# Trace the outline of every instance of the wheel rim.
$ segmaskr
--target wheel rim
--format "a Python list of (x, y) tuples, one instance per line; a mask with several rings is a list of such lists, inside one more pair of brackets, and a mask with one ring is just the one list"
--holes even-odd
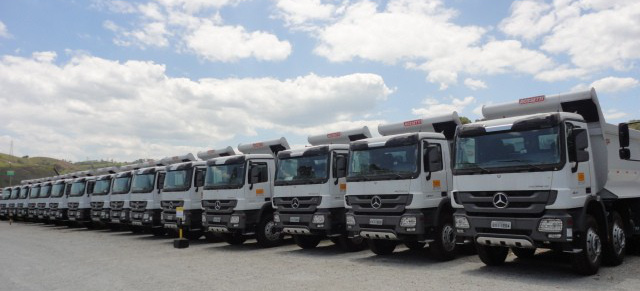
[(280, 239), (280, 232), (276, 231), (275, 228), (275, 223), (272, 221), (270, 221), (265, 224), (264, 232), (266, 238), (271, 241), (275, 241), (279, 239)]
[(623, 228), (622, 228), (618, 222), (615, 222), (613, 226), (612, 234), (613, 244), (614, 250), (617, 255), (620, 255), (623, 251), (625, 247), (626, 243), (626, 236)]
[(446, 224), (443, 228), (442, 233), (442, 244), (444, 249), (448, 252), (449, 252), (453, 251), (456, 245), (455, 240), (456, 242), (456, 234), (454, 229), (450, 224)]
[(586, 240), (586, 251), (590, 261), (593, 263), (597, 261), (600, 256), (601, 252), (601, 241), (599, 236), (596, 231), (592, 228), (588, 228), (590, 229), (587, 231)]

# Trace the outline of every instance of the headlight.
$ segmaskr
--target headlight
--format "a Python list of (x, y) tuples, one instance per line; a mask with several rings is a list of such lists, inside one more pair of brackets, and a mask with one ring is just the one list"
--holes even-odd
[(274, 214), (273, 219), (275, 223), (280, 223), (280, 218), (279, 214)]
[(206, 222), (207, 221), (206, 216), (207, 215), (203, 213), (202, 216), (202, 222)]
[(548, 233), (557, 233), (562, 231), (563, 227), (563, 223), (561, 219), (542, 219), (539, 224), (538, 231)]
[(346, 224), (348, 225), (352, 225), (350, 226), (356, 225), (355, 217), (352, 215), (347, 215), (346, 218)]
[(122, 217), (120, 218), (126, 218), (126, 212), (122, 212), (120, 216)]
[(469, 223), (467, 218), (463, 216), (455, 216), (455, 227), (459, 229), (469, 229), (470, 227)]
[(144, 220), (148, 220), (149, 218), (149, 214), (148, 213), (144, 213), (143, 216), (143, 218)]
[(314, 215), (312, 219), (312, 223), (315, 224), (323, 224), (325, 221), (325, 216), (323, 215)]
[(234, 224), (238, 224), (240, 220), (240, 217), (235, 215), (233, 216), (231, 216), (230, 219), (230, 223)]
[(401, 216), (400, 225), (402, 227), (415, 227), (417, 223), (417, 218), (414, 216), (403, 216), (402, 218)]

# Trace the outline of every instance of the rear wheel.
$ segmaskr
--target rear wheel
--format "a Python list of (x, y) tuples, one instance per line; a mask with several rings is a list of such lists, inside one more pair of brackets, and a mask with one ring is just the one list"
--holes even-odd
[(520, 259), (530, 259), (534, 257), (536, 250), (535, 248), (517, 248), (513, 247), (515, 248), (511, 248), (511, 250), (514, 254), (516, 256)]
[(397, 245), (397, 241), (385, 240), (369, 239), (368, 238), (367, 243), (372, 252), (376, 254), (377, 255), (388, 255), (392, 253), (395, 249)]
[(322, 237), (314, 235), (295, 235), (294, 238), (295, 243), (301, 248), (304, 249), (312, 249), (316, 247), (320, 242), (322, 239)]
[(505, 261), (509, 251), (509, 248), (505, 247), (495, 246), (488, 246), (477, 244), (477, 252), (479, 257), (484, 264), (488, 266), (495, 266), (502, 265)]
[(602, 259), (602, 244), (598, 224), (594, 217), (588, 214), (585, 220), (585, 231), (578, 239), (578, 248), (582, 249), (579, 253), (572, 254), (572, 265), (574, 270), (578, 273), (584, 275), (592, 275), (598, 272)]
[(603, 245), (604, 255), (602, 259), (604, 264), (611, 266), (615, 266), (620, 265), (624, 261), (624, 257), (626, 253), (627, 243), (627, 239), (623, 221), (621, 217), (617, 212), (613, 212), (611, 216), (612, 216), (612, 220), (611, 227), (609, 231), (609, 240)]
[(425, 247), (426, 243), (415, 241), (405, 241), (404, 244), (409, 249), (414, 251), (421, 250)]
[(441, 218), (442, 222), (437, 228), (436, 236), (434, 242), (430, 243), (429, 248), (431, 253), (433, 257), (440, 261), (446, 261), (451, 260), (455, 258), (457, 252), (456, 237), (456, 232), (453, 223), (451, 215), (446, 215)]
[(269, 214), (264, 215), (258, 224), (258, 228), (256, 232), (256, 239), (258, 244), (262, 247), (273, 247), (279, 245), (282, 241), (283, 236), (281, 232), (276, 229), (276, 225), (273, 219), (273, 215)]
[(224, 238), (227, 243), (231, 245), (242, 245), (246, 240), (247, 239), (243, 236), (239, 234), (224, 234)]
[(346, 234), (336, 237), (337, 243), (336, 243), (343, 251), (350, 252), (354, 252), (363, 250), (367, 246), (364, 240), (364, 238), (360, 237), (349, 238)]

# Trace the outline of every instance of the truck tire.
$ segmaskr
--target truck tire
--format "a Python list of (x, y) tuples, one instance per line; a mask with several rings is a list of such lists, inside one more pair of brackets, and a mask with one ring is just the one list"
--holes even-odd
[(598, 272), (602, 259), (602, 244), (600, 236), (599, 227), (597, 222), (593, 216), (587, 215), (585, 222), (585, 231), (578, 239), (577, 243), (578, 243), (577, 247), (582, 249), (579, 253), (572, 254), (572, 268), (578, 273), (584, 275), (592, 275)]
[(515, 247), (511, 248), (511, 250), (514, 254), (514, 255), (520, 259), (524, 260), (533, 258), (535, 254), (536, 250), (535, 248), (518, 248)]
[(273, 219), (273, 214), (264, 214), (258, 224), (258, 227), (256, 233), (256, 238), (258, 245), (265, 248), (269, 247), (273, 247), (281, 244), (283, 236), (281, 232), (276, 229), (276, 225)]
[(479, 244), (476, 244), (477, 253), (479, 257), (484, 264), (488, 266), (495, 266), (502, 265), (505, 261), (509, 251), (509, 248), (505, 247), (495, 246), (487, 246)]
[(320, 242), (323, 238), (321, 236), (311, 235), (295, 235), (294, 238), (295, 243), (301, 248), (304, 249), (312, 249), (316, 247)]
[(611, 227), (609, 230), (609, 239), (603, 246), (603, 250), (604, 252), (602, 260), (603, 260), (603, 264), (610, 266), (615, 266), (619, 265), (623, 263), (626, 252), (627, 244), (627, 239), (625, 230), (625, 226), (620, 215), (616, 212), (612, 212), (611, 216), (612, 218)]
[(224, 238), (227, 243), (231, 245), (242, 245), (246, 240), (246, 238), (240, 234), (224, 234)]
[(392, 253), (395, 249), (397, 245), (397, 241), (385, 240), (371, 239), (367, 239), (367, 243), (372, 252), (376, 254), (377, 255), (388, 255)]
[(366, 248), (366, 244), (364, 240), (364, 238), (360, 237), (350, 238), (345, 234), (336, 238), (338, 242), (337, 244), (343, 251), (348, 252), (353, 252), (360, 251)]
[(452, 215), (446, 215), (441, 218), (441, 224), (437, 227), (435, 235), (435, 239), (429, 246), (430, 252), (433, 257), (440, 261), (448, 261), (454, 259), (457, 253), (456, 236), (456, 231), (454, 227), (452, 219)]
[(425, 247), (426, 243), (415, 241), (407, 241), (403, 242), (406, 247), (414, 251), (421, 250)]
[(166, 229), (165, 229), (161, 227), (157, 227), (155, 228), (151, 228), (151, 230), (150, 231), (152, 235), (156, 237), (160, 237), (165, 236), (167, 232)]

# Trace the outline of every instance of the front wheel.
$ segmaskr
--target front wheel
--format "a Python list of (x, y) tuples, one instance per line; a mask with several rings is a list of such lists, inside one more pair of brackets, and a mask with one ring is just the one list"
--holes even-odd
[(369, 239), (368, 238), (367, 242), (371, 251), (377, 255), (388, 255), (392, 253), (395, 249), (397, 245), (396, 241), (387, 240)]
[(603, 245), (604, 255), (602, 259), (604, 264), (611, 266), (615, 266), (620, 265), (624, 261), (624, 257), (626, 253), (627, 245), (627, 239), (623, 221), (621, 217), (617, 212), (613, 212), (611, 216), (612, 220), (611, 227), (609, 231), (609, 240)]
[(276, 229), (276, 225), (273, 219), (273, 215), (264, 215), (258, 225), (258, 228), (256, 234), (256, 238), (258, 245), (265, 248), (269, 247), (273, 247), (281, 244), (283, 236), (281, 232)]
[(602, 244), (598, 224), (594, 217), (590, 215), (588, 215), (585, 220), (585, 231), (579, 238), (577, 242), (578, 244), (578, 248), (582, 249), (581, 251), (572, 255), (572, 265), (574, 270), (578, 273), (584, 275), (592, 275), (597, 273), (601, 264), (602, 258)]
[(312, 249), (316, 247), (320, 242), (322, 239), (322, 237), (314, 235), (295, 235), (294, 238), (295, 243), (301, 248), (304, 249)]
[(448, 216), (444, 217), (442, 222), (437, 228), (436, 236), (434, 242), (430, 243), (429, 248), (432, 256), (440, 261), (447, 261), (451, 260), (455, 258), (457, 252), (456, 237), (456, 232), (452, 222), (452, 218), (449, 214)]
[(490, 266), (495, 266), (502, 265), (505, 261), (509, 251), (509, 248), (505, 247), (495, 246), (489, 246), (477, 244), (476, 246), (478, 255), (481, 260), (485, 265)]

